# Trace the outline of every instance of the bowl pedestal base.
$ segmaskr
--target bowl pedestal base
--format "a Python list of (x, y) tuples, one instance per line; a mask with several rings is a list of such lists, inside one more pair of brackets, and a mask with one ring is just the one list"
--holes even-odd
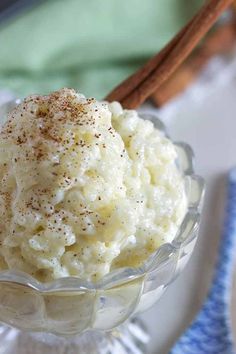
[(13, 328), (4, 325), (0, 326), (0, 342), (1, 344), (0, 353), (9, 354), (85, 354), (142, 354), (147, 353), (147, 348), (149, 340), (149, 336), (142, 322), (139, 319), (135, 318), (127, 321), (116, 329), (108, 332), (92, 331), (88, 331), (78, 336), (72, 337), (61, 337), (46, 333), (33, 333), (23, 332)]

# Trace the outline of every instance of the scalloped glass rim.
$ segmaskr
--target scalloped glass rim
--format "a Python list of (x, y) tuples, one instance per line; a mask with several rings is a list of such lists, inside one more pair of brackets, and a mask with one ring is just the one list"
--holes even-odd
[[(15, 284), (32, 289), (41, 293), (72, 292), (85, 291), (95, 291), (101, 289), (108, 289), (123, 285), (135, 279), (143, 277), (148, 273), (164, 266), (169, 260), (172, 255), (180, 251), (181, 248), (189, 244), (193, 239), (197, 237), (197, 232), (200, 220), (200, 216), (205, 189), (204, 185), (204, 181), (202, 177), (194, 174), (193, 161), (194, 154), (190, 146), (185, 143), (179, 142), (174, 143), (178, 151), (185, 155), (184, 158), (185, 160), (181, 168), (184, 177), (188, 183), (194, 182), (198, 190), (198, 196), (194, 204), (189, 200), (187, 211), (184, 219), (174, 239), (171, 243), (166, 243), (160, 246), (146, 261), (143, 265), (137, 268), (126, 267), (112, 271), (96, 283), (86, 281), (77, 277), (68, 277), (57, 279), (51, 282), (45, 283), (40, 282), (31, 276), (23, 272), (15, 270), (8, 270), (0, 271), (0, 283), (10, 283)], [(153, 114), (140, 113), (139, 115), (144, 119), (148, 119), (154, 123), (155, 127), (162, 131), (164, 135), (168, 136), (164, 124)], [(6, 112), (20, 102), (19, 99), (15, 101), (10, 101), (0, 108)], [(187, 233), (186, 237), (181, 236)]]

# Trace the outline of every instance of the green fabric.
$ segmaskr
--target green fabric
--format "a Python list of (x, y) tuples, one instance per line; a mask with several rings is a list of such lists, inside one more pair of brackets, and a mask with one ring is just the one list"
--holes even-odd
[(193, 14), (201, 4), (202, 0), (49, 0), (26, 12), (0, 28), (0, 89), (10, 89), (20, 96), (24, 96), (33, 93), (44, 93), (64, 86), (76, 88), (87, 95), (102, 98), (113, 87), (132, 72), (154, 53), (160, 49)]

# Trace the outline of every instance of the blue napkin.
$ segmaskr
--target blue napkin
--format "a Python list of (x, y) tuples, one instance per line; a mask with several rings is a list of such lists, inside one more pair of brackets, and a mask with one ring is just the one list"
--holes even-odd
[(236, 167), (229, 172), (228, 182), (225, 220), (219, 254), (218, 262), (216, 267), (215, 274), (211, 288), (202, 309), (190, 327), (179, 339), (169, 354), (231, 354), (236, 353), (233, 341), (233, 336), (231, 327), (230, 308), (232, 284), (232, 275), (233, 275), (236, 246)]

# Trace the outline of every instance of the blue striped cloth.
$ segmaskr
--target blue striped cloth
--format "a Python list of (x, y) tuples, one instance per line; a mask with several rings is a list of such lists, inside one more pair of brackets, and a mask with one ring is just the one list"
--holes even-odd
[(233, 341), (233, 337), (231, 328), (230, 309), (232, 282), (232, 277), (233, 273), (236, 248), (236, 167), (230, 171), (228, 181), (226, 208), (226, 213), (218, 260), (212, 286), (203, 307), (191, 325), (176, 343), (169, 354), (231, 354), (236, 353)]

